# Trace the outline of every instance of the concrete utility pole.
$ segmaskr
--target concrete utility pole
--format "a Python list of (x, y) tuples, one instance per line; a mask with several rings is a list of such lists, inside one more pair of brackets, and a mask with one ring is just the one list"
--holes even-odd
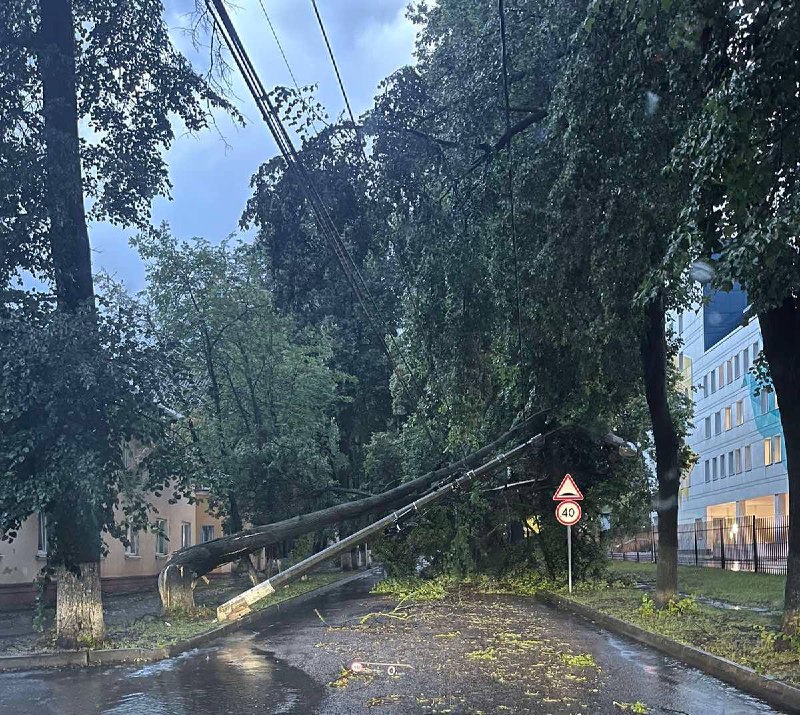
[(217, 608), (217, 617), (219, 621), (237, 619), (250, 612), (253, 605), (274, 592), (278, 586), (285, 585), (299, 578), (321, 564), (365, 542), (372, 536), (383, 531), (387, 527), (398, 524), (401, 520), (459, 490), (477, 479), (518, 458), (535, 446), (540, 446), (545, 439), (541, 433), (503, 454), (497, 456), (474, 470), (470, 470), (366, 527), (226, 602)]

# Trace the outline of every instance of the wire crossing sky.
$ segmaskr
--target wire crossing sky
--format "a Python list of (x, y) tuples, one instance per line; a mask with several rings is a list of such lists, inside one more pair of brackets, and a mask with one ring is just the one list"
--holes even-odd
[[(260, 164), (277, 153), (277, 146), (268, 138), (240, 77), (233, 75), (234, 101), (247, 118), (247, 127), (239, 128), (224, 116), (218, 116), (220, 134), (212, 129), (194, 137), (176, 127), (177, 138), (168, 155), (173, 200), (157, 199), (153, 207), (153, 224), (168, 221), (178, 238), (201, 236), (215, 242), (238, 230), (238, 221), (251, 192), (249, 180)], [(370, 107), (379, 82), (398, 68), (412, 62), (415, 28), (405, 16), (406, 0), (317, 0), (356, 116)], [(262, 0), (299, 85), (318, 84), (316, 96), (334, 119), (346, 110), (311, 3), (294, 0)], [(241, 0), (229, 9), (266, 87), (294, 84), (257, 0)], [(123, 281), (132, 292), (144, 287), (144, 269), (135, 251), (128, 246), (128, 238), (136, 232), (102, 223), (90, 224), (94, 272), (105, 271)], [(193, 0), (183, 0), (171, 5), (167, 20), (173, 40), (199, 70), (207, 69), (208, 48), (195, 49), (186, 32), (191, 20), (187, 13), (194, 7)]]

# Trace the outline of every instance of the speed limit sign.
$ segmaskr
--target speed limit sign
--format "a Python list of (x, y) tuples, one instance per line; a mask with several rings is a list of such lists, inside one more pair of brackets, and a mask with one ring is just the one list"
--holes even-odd
[(572, 526), (576, 524), (580, 521), (582, 515), (582, 511), (579, 503), (572, 501), (563, 501), (558, 503), (555, 513), (557, 519), (563, 526)]

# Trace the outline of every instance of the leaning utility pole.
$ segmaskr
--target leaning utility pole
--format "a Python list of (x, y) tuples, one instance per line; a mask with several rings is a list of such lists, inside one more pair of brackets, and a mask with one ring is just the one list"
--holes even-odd
[(441, 500), (448, 495), (458, 491), (473, 481), (518, 458), (534, 446), (540, 446), (544, 440), (543, 434), (539, 434), (505, 453), (499, 455), (474, 470), (469, 470), (457, 477), (435, 488), (430, 492), (368, 526), (304, 560), (284, 571), (222, 604), (217, 608), (217, 617), (219, 621), (237, 619), (250, 612), (253, 605), (274, 592), (278, 586), (285, 585), (297, 579), (324, 562), (363, 543), (376, 534), (410, 516), (421, 509)]

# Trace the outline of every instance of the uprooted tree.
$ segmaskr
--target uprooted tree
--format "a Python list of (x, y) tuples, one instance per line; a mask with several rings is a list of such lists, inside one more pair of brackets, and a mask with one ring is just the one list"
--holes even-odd
[[(380, 494), (341, 504), (274, 523), (252, 528), (175, 552), (159, 575), (159, 589), (164, 609), (190, 608), (194, 606), (193, 592), (196, 580), (221, 565), (235, 561), (246, 555), (283, 540), (318, 530), (323, 527), (387, 509), (401, 501), (462, 470), (472, 468), (513, 438), (520, 437), (530, 429), (533, 420), (527, 420), (510, 429), (491, 443), (454, 464), (432, 471)], [(539, 423), (544, 424), (544, 418), (539, 416)]]

